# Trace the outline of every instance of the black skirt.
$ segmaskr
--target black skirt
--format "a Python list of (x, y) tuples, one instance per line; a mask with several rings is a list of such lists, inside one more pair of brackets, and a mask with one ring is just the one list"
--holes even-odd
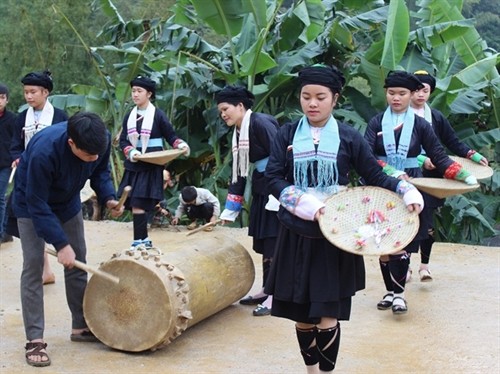
[(254, 194), (252, 197), (252, 203), (250, 208), (248, 234), (253, 237), (253, 248), (255, 252), (264, 255), (265, 258), (273, 258), (275, 243), (280, 224), (277, 216), (277, 212), (266, 210), (265, 207), (268, 201), (268, 196)]
[(131, 186), (132, 188), (125, 203), (125, 208), (130, 210), (133, 207), (142, 209), (146, 211), (153, 211), (157, 203), (163, 200), (163, 166), (157, 167), (142, 171), (137, 171), (125, 170), (122, 180), (118, 189), (118, 194), (120, 197), (125, 186)]
[(299, 322), (317, 324), (323, 316), (345, 320), (350, 319), (351, 298), (357, 291), (365, 288), (365, 272), (364, 261), (362, 257), (341, 250), (334, 246), (324, 238), (310, 238), (299, 235), (281, 224), (279, 231), (273, 260), (269, 276), (265, 288), (265, 293), (273, 295), (272, 315), (289, 319)]

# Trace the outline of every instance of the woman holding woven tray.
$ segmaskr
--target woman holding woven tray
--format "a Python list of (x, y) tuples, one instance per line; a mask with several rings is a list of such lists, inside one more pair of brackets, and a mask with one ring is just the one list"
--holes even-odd
[(125, 171), (118, 190), (120, 196), (127, 185), (132, 187), (125, 204), (125, 208), (132, 210), (133, 220), (133, 241), (131, 245), (131, 250), (142, 248), (152, 248), (152, 243), (148, 236), (148, 212), (154, 211), (157, 203), (163, 200), (163, 166), (145, 162), (141, 162), (135, 159), (136, 155), (163, 150), (164, 139), (174, 148), (187, 150), (185, 154), (189, 155), (189, 145), (177, 136), (171, 123), (163, 111), (153, 105), (151, 101), (155, 99), (156, 85), (155, 81), (139, 75), (130, 82), (132, 99), (136, 105), (125, 117), (123, 121), (123, 126), (120, 136), (120, 146), (125, 156), (124, 166)]
[[(411, 97), (415, 92), (423, 87), (422, 83), (412, 74), (402, 71), (394, 71), (389, 73), (385, 81), (386, 97), (388, 104), (386, 111), (378, 114), (370, 120), (364, 136), (367, 142), (387, 174), (402, 179), (422, 176), (422, 171), (419, 166), (417, 158), (423, 149), (436, 167), (436, 171), (445, 178), (459, 180), (469, 184), (477, 184), (476, 179), (459, 164), (450, 159), (439, 142), (432, 129), (424, 119), (415, 115), (410, 106)], [(405, 314), (408, 309), (404, 294), (410, 254), (418, 251), (421, 240), (425, 239), (432, 222), (432, 210), (425, 207), (419, 216), (420, 222), (419, 230), (413, 241), (403, 250), (392, 255), (380, 256), (380, 267), (387, 292), (377, 306), (380, 311), (392, 308), (393, 314)]]
[(264, 173), (268, 160), (271, 144), (276, 134), (278, 127), (278, 123), (275, 118), (268, 114), (253, 112), (254, 95), (244, 87), (232, 86), (226, 86), (216, 94), (216, 100), (221, 117), (228, 126), (235, 127), (232, 139), (232, 178), (228, 191), (225, 208), (219, 217), (225, 221), (233, 222), (239, 214), (242, 208), (244, 191), (248, 177), (250, 162), (255, 166), (251, 179), (252, 201), (250, 209), (248, 234), (253, 237), (253, 250), (262, 255), (262, 266), (263, 278), (262, 289), (252, 296), (250, 295), (240, 301), (241, 305), (254, 305), (253, 316), (264, 316), (270, 314), (272, 298), (263, 292), (273, 257), (276, 237), (279, 225), (276, 215), (276, 210), (269, 203), (269, 189)]
[[(481, 165), (488, 166), (488, 160), (478, 152), (472, 149), (464, 143), (460, 141), (448, 120), (440, 111), (430, 107), (427, 103), (429, 98), (436, 86), (436, 79), (425, 70), (420, 70), (414, 73), (417, 78), (421, 81), (424, 87), (417, 91), (411, 98), (411, 106), (415, 114), (425, 119), (431, 126), (442, 145), (443, 145), (454, 154), (460, 157), (467, 158)], [(427, 238), (420, 241), (420, 255), (421, 261), (418, 272), (421, 282), (433, 281), (429, 267), (429, 263), (432, 246), (434, 242), (434, 227), (431, 220)], [(423, 154), (418, 156), (419, 164), (423, 169), (423, 176), (441, 178), (430, 158)], [(444, 199), (437, 198), (427, 194), (423, 193), (425, 204), (426, 207), (433, 211), (444, 205)]]
[(333, 372), (337, 358), (340, 340), (340, 329), (339, 320), (348, 320), (350, 316), (352, 295), (365, 287), (365, 271), (363, 257), (340, 250), (326, 239), (319, 228), (318, 219), (324, 212), (326, 198), (349, 184), (349, 173), (352, 167), (371, 185), (383, 187), (401, 194), (410, 211), (420, 211), (423, 201), (421, 194), (410, 184), (385, 175), (360, 133), (349, 125), (336, 121), (332, 114), (345, 81), (341, 72), (333, 66), (315, 65), (299, 71), (300, 101), (303, 115), (300, 119), (282, 126), (274, 140), (266, 172), (271, 191), (280, 203), (278, 215), (281, 224), (278, 234), (274, 259), (265, 289), (266, 293), (273, 294), (272, 315), (293, 320), (300, 349), (308, 373)]

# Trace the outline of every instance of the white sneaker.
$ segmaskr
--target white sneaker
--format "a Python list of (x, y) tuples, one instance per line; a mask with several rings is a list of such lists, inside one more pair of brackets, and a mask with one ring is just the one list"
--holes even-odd
[(420, 281), (423, 282), (429, 282), (433, 280), (429, 269), (420, 269), (419, 271)]

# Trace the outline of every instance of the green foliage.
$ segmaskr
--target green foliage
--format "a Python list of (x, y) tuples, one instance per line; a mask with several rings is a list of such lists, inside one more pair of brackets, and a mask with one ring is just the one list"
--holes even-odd
[(0, 80), (9, 86), (11, 92), (11, 96), (9, 105), (14, 111), (25, 103), (22, 92), (21, 78), (30, 71), (40, 71), (48, 69), (53, 73), (54, 85), (54, 94), (70, 92), (71, 84), (80, 79), (85, 78), (86, 83), (91, 85), (96, 83), (88, 54), (78, 41), (72, 30), (68, 29), (58, 14), (53, 11), (52, 4), (56, 4), (66, 11), (71, 10), (84, 38), (88, 40), (95, 39), (94, 24), (96, 17), (88, 3), (83, 1), (69, 3), (65, 0), (2, 0), (0, 4), (0, 12), (2, 16), (2, 27), (0, 27), (0, 37), (2, 41), (0, 71)]

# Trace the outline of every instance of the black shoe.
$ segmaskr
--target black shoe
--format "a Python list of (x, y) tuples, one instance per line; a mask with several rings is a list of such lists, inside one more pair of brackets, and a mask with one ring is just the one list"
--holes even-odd
[(377, 305), (377, 309), (382, 310), (386, 310), (392, 307), (394, 298), (392, 293), (387, 293), (387, 294), (383, 296), (383, 298)]
[(263, 316), (270, 315), (271, 313), (271, 309), (259, 304), (253, 311), (253, 316)]
[(82, 333), (78, 334), (71, 334), (70, 336), (70, 340), (74, 342), (100, 342), (97, 338), (92, 332), (88, 331), (83, 331)]
[(2, 243), (13, 242), (13, 236), (11, 235), (6, 234), (2, 237), (1, 242)]
[(253, 298), (252, 296), (248, 296), (245, 298), (240, 300), (239, 303), (243, 305), (256, 305), (260, 304), (265, 301), (268, 297), (267, 295), (259, 298)]

